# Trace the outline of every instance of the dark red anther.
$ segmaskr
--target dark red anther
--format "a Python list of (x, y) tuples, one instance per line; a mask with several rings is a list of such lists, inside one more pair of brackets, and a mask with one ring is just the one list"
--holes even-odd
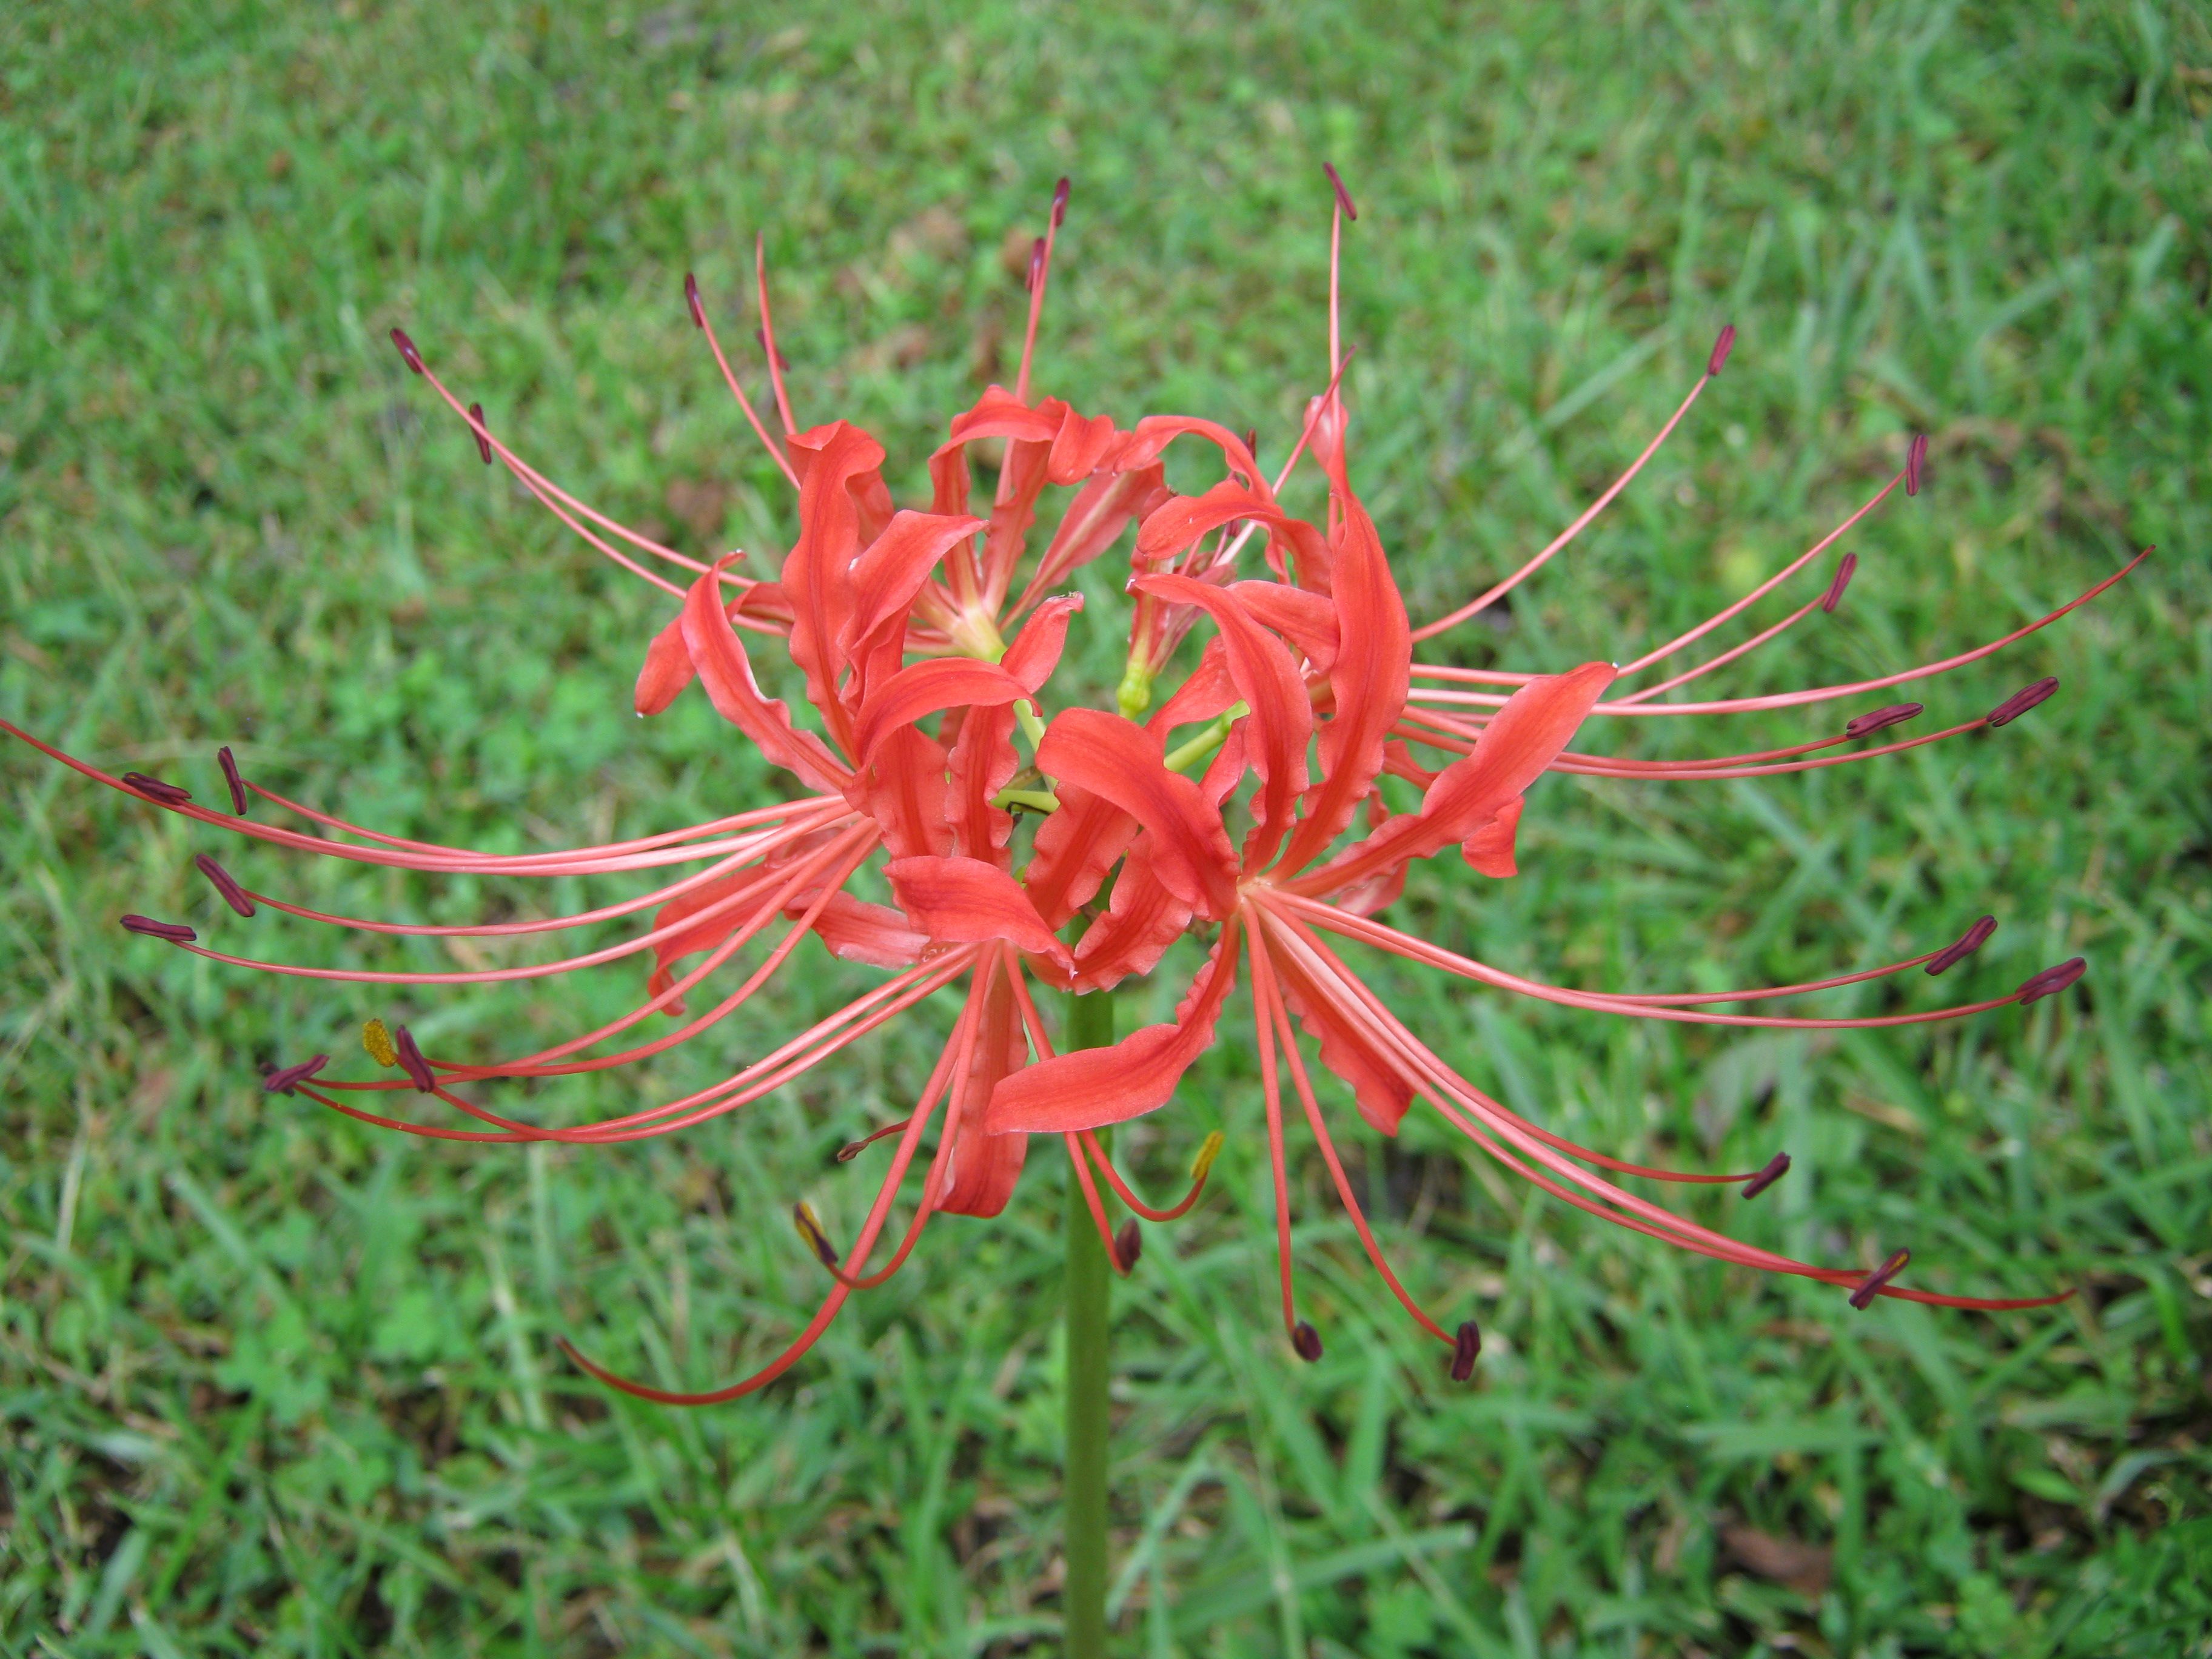
[(1069, 179), (1064, 176), (1058, 179), (1052, 198), (1050, 223), (1055, 230), (1064, 222), (1070, 197), (1071, 186)]
[(1778, 1152), (1765, 1166), (1745, 1183), (1741, 1194), (1747, 1199), (1755, 1197), (1778, 1181), (1791, 1167), (1791, 1158), (1785, 1152)]
[(1324, 162), (1324, 169), (1334, 189), (1340, 205), (1347, 218), (1356, 222), (1358, 215), (1346, 188), (1333, 163)]
[(2021, 984), (2015, 994), (2020, 1004), (2024, 1006), (2067, 988), (2082, 977), (2086, 970), (2086, 959), (2077, 957), (2035, 974)]
[(192, 799), (188, 789), (133, 770), (121, 775), (121, 781), (140, 793), (163, 804), (172, 805), (180, 805)]
[(1243, 437), (1248, 453), (1254, 459), (1256, 465), (1257, 456), (1257, 430), (1256, 427), (1248, 429)]
[(696, 325), (702, 330), (707, 327), (700, 291), (694, 275), (687, 272), (684, 281), (684, 289), (689, 310)]
[(243, 780), (230, 747), (225, 744), (218, 749), (217, 759), (227, 784), (235, 813), (242, 815), (246, 811), (247, 797)]
[(485, 429), (483, 410), (480, 403), (471, 403), (469, 410), (472, 432), (482, 462), (488, 466), (492, 463), (493, 451)]
[(1309, 1363), (1317, 1362), (1322, 1356), (1323, 1346), (1316, 1329), (1308, 1321), (1299, 1320), (1294, 1327), (1291, 1334), (1292, 1346), (1298, 1357)]
[(1929, 442), (1925, 434), (1915, 434), (1909, 447), (1905, 474), (1905, 487), (1908, 496), (1917, 495), (1924, 480), (1925, 460)]
[(120, 918), (120, 925), (127, 931), (136, 934), (161, 939), (171, 943), (184, 944), (194, 942), (198, 937), (195, 931), (186, 925), (164, 922), (134, 914), (127, 914)]
[(2055, 694), (2059, 684), (2057, 677), (2052, 676), (2045, 678), (2016, 692), (1999, 704), (1987, 717), (1987, 724), (1993, 728), (2003, 726), (2035, 708)]
[(1475, 1321), (1468, 1319), (1457, 1327), (1449, 1374), (1453, 1381), (1464, 1383), (1471, 1379), (1481, 1346), (1480, 1332)]
[[(775, 352), (775, 366), (779, 372), (788, 372), (791, 368), (790, 361), (778, 348)], [(765, 353), (769, 349), (765, 328), (757, 327), (754, 331), (757, 341)]]
[(1140, 1257), (1142, 1245), (1141, 1234), (1137, 1220), (1131, 1218), (1124, 1222), (1115, 1235), (1115, 1252), (1120, 1270), (1125, 1274), (1133, 1270)]
[(1852, 718), (1846, 723), (1845, 734), (1847, 738), (1858, 738), (1915, 718), (1923, 711), (1924, 705), (1916, 702), (1892, 704)]
[(1832, 614), (1849, 585), (1856, 568), (1857, 560), (1855, 553), (1847, 552), (1840, 561), (1829, 588), (1820, 603), (1820, 609), (1826, 613)]
[(407, 1027), (402, 1024), (393, 1033), (394, 1048), (399, 1066), (416, 1088), (422, 1092), (434, 1092), (437, 1085), (434, 1073)]
[(1997, 925), (1994, 916), (1985, 915), (1975, 921), (1959, 939), (1936, 954), (1926, 966), (1925, 972), (1931, 976), (1940, 975), (1978, 950), (1995, 932)]
[(1044, 270), (1047, 247), (1046, 239), (1041, 237), (1034, 240), (1031, 249), (1025, 279), (1025, 289), (1035, 294)]
[(423, 375), (426, 372), (422, 360), (410, 338), (400, 329), (394, 327), (390, 331), (392, 339), (412, 372), (418, 375)]
[(825, 1267), (834, 1271), (840, 1266), (840, 1257), (808, 1204), (802, 1200), (793, 1204), (792, 1213), (796, 1230)]
[(1736, 330), (1733, 323), (1723, 326), (1717, 337), (1711, 352), (1705, 371), (1707, 378), (1717, 377), (1722, 370), (1731, 350), (1736, 337)]
[(256, 908), (243, 889), (212, 856), (202, 854), (195, 856), (194, 863), (234, 912), (243, 917), (251, 917), (256, 914)]
[(263, 1085), (265, 1091), (289, 1096), (294, 1094), (297, 1085), (314, 1076), (328, 1064), (330, 1056), (319, 1053), (304, 1062), (270, 1071), (264, 1077)]
[(1863, 1310), (1869, 1305), (1878, 1292), (1892, 1280), (1909, 1262), (1911, 1251), (1901, 1249), (1894, 1253), (1868, 1275), (1849, 1297), (1850, 1305), (1856, 1310)]
[(871, 1144), (869, 1139), (864, 1139), (847, 1143), (840, 1147), (834, 1155), (835, 1161), (840, 1164), (847, 1164), (852, 1162)]

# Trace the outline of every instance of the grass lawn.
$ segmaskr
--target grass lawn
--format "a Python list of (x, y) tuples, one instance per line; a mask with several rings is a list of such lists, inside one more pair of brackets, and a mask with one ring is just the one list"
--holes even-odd
[[(1435, 1350), (1379, 1295), (1318, 1159), (1294, 1137), (1300, 1268), (1325, 1358), (1299, 1364), (1281, 1339), (1253, 1055), (1229, 1036), (1176, 1103), (1124, 1133), (1137, 1170), (1163, 1188), (1209, 1128), (1229, 1145), (1206, 1200), (1116, 1289), (1116, 1616), (1130, 1656), (2212, 1654), (2212, 24), (2166, 0), (1966, 6), (18, 4), (0, 16), (0, 713), (112, 769), (139, 768), (222, 799), (216, 745), (260, 781), (395, 835), (524, 851), (653, 833), (769, 799), (775, 786), (696, 691), (646, 723), (629, 686), (667, 599), (599, 560), (510, 484), (407, 372), (385, 331), (401, 323), (493, 425), (569, 489), (697, 552), (741, 544), (778, 557), (792, 533), (789, 494), (732, 410), (684, 309), (694, 269), (737, 345), (755, 230), (765, 230), (803, 422), (842, 415), (880, 435), (902, 501), (950, 413), (1012, 374), (1025, 296), (1016, 280), (1054, 177), (1073, 177), (1037, 383), (1126, 425), (1149, 410), (1255, 424), (1279, 459), (1325, 369), (1326, 185), (1334, 159), (1361, 208), (1346, 244), (1354, 471), (1417, 621), (1511, 568), (1646, 441), (1701, 367), (1717, 326), (1741, 330), (1727, 372), (1648, 471), (1497, 623), (1449, 636), (1464, 665), (1624, 660), (1753, 583), (1852, 508), (1933, 433), (1929, 489), (1875, 515), (1849, 544), (1863, 562), (1832, 617), (1814, 616), (1723, 676), (1729, 694), (1881, 673), (2014, 627), (2148, 544), (2137, 575), (1996, 660), (1898, 693), (1969, 720), (2044, 673), (2058, 698), (2003, 730), (1881, 763), (1700, 787), (1555, 777), (1531, 798), (1522, 875), (1486, 883), (1448, 858), (1423, 867), (1394, 917), (1517, 970), (1621, 990), (1787, 982), (1894, 960), (1993, 912), (1991, 944), (1954, 979), (1828, 994), (1815, 1012), (2000, 994), (2052, 961), (2091, 963), (2076, 991), (1954, 1026), (1842, 1037), (1632, 1024), (1472, 992), (1377, 960), (1373, 981), (1448, 1060), (1560, 1133), (1631, 1158), (1756, 1168), (1785, 1148), (1796, 1167), (1758, 1203), (1696, 1194), (1686, 1207), (1762, 1245), (1870, 1264), (1900, 1244), (1915, 1284), (2011, 1296), (2073, 1285), (2056, 1308), (2001, 1316), (1882, 1304), (1765, 1279), (1598, 1225), (1498, 1174), (1418, 1114), (1394, 1142), (1356, 1127), (1352, 1174), (1414, 1289), (1488, 1340), (1476, 1384), (1455, 1388)], [(947, 1222), (813, 1356), (755, 1399), (689, 1414), (611, 1396), (561, 1358), (570, 1332), (632, 1373), (711, 1386), (774, 1351), (823, 1280), (785, 1218), (802, 1196), (848, 1229), (868, 1179), (829, 1154), (904, 1109), (948, 1018), (934, 1009), (786, 1092), (688, 1135), (611, 1149), (471, 1149), (380, 1133), (258, 1086), (260, 1064), (328, 1049), (357, 1075), (360, 1023), (402, 1018), (458, 1054), (562, 1035), (630, 1006), (632, 965), (538, 986), (410, 999), (216, 967), (118, 929), (125, 910), (175, 917), (257, 955), (414, 969), (522, 959), (221, 921), (191, 855), (325, 911), (434, 922), (619, 896), (320, 866), (207, 835), (96, 788), (17, 744), (0, 750), (0, 1653), (143, 1654), (993, 1654), (1054, 1650), (1062, 1164), (1043, 1156), (999, 1220)], [(514, 1092), (502, 1104), (556, 1121), (600, 1115), (720, 1075), (869, 980), (810, 947), (770, 1005), (641, 1072)], [(1823, 734), (1874, 700), (1590, 743), (1638, 756), (1765, 748)], [(1117, 555), (1088, 575), (1073, 653), (1109, 684), (1125, 626)]]

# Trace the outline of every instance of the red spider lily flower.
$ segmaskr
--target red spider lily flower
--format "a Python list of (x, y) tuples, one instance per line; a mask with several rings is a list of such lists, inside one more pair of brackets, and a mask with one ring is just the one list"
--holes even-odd
[[(1140, 1254), (1136, 1220), (1112, 1227), (1110, 1206), (1164, 1222), (1195, 1203), (1222, 1139), (1207, 1137), (1179, 1202), (1148, 1204), (1109, 1158), (1097, 1131), (1164, 1107), (1246, 981), (1276, 1200), (1282, 1319), (1294, 1352), (1317, 1359), (1322, 1338), (1297, 1310), (1286, 1170), (1285, 1080), (1376, 1271), (1466, 1381), (1481, 1347), (1474, 1320), (1445, 1325), (1417, 1304), (1383, 1255), (1345, 1173), (1299, 1033), (1375, 1130), (1392, 1135), (1418, 1101), (1498, 1163), (1575, 1206), (1691, 1251), (1846, 1288), (1855, 1307), (1887, 1296), (1961, 1308), (2027, 1308), (2060, 1299), (1953, 1297), (1899, 1285), (1906, 1250), (1873, 1269), (1806, 1263), (1734, 1240), (1621, 1186), (1619, 1176), (1765, 1190), (1790, 1166), (1784, 1152), (1754, 1172), (1654, 1170), (1581, 1146), (1515, 1113), (1448, 1066), (1346, 965), (1345, 940), (1557, 1005), (1680, 1024), (1860, 1029), (1958, 1018), (2053, 995), (2081, 975), (2080, 959), (2043, 970), (2011, 992), (1926, 1012), (1832, 1019), (1726, 1012), (1727, 1007), (1959, 964), (1995, 927), (1984, 916), (1956, 943), (1878, 968), (1802, 984), (1722, 993), (1603, 992), (1535, 981), (1418, 938), (1382, 921), (1413, 864), (1454, 848), (1481, 876), (1510, 879), (1528, 791), (1546, 774), (1688, 781), (1789, 773), (1856, 762), (2009, 723), (2057, 689), (2044, 679), (1982, 716), (1917, 738), (1844, 749), (1923, 712), (1907, 702), (1853, 715), (1841, 732), (1773, 750), (1659, 763), (1573, 749), (1599, 720), (1722, 715), (1839, 700), (1945, 673), (2032, 634), (2118, 581), (2143, 556), (2063, 608), (1975, 649), (1875, 678), (1763, 696), (1657, 702), (1838, 603), (1856, 563), (1847, 553), (1824, 591), (1752, 637), (1656, 682), (1628, 688), (1795, 578), (1899, 488), (1919, 492), (1926, 443), (1839, 528), (1711, 618), (1632, 659), (1547, 674), (1470, 670), (1416, 659), (1415, 647), (1498, 602), (1554, 558), (1633, 478), (1724, 366), (1735, 331), (1723, 329), (1698, 380), (1649, 446), (1589, 509), (1516, 571), (1442, 618), (1412, 625), (1380, 538), (1350, 478), (1336, 275), (1350, 197), (1333, 170), (1328, 380), (1275, 477), (1262, 474), (1250, 440), (1206, 419), (1152, 415), (1127, 428), (1029, 391), (1036, 334), (1067, 191), (1063, 180), (1030, 270), (1030, 312), (1016, 386), (988, 388), (930, 458), (927, 509), (893, 504), (878, 441), (847, 421), (798, 428), (757, 251), (759, 326), (780, 439), (745, 394), (690, 278), (686, 301), (746, 420), (796, 491), (798, 535), (772, 581), (687, 557), (605, 516), (539, 474), (441, 381), (404, 333), (394, 343), (494, 459), (591, 545), (671, 597), (672, 615), (646, 650), (633, 699), (640, 714), (664, 710), (696, 680), (718, 714), (805, 792), (683, 830), (556, 852), (494, 855), (381, 835), (275, 793), (220, 756), (233, 813), (203, 807), (179, 785), (100, 769), (6, 727), (83, 774), (166, 811), (283, 848), (428, 872), (523, 878), (691, 872), (617, 903), (546, 920), (432, 927), (323, 915), (247, 887), (210, 856), (197, 862), (228, 907), (380, 933), (486, 937), (545, 933), (629, 917), (647, 924), (619, 944), (530, 966), (420, 974), (305, 967), (216, 951), (185, 925), (126, 915), (124, 927), (228, 965), (424, 991), (648, 958), (642, 1000), (623, 1017), (547, 1048), (490, 1062), (437, 1059), (372, 1018), (363, 1046), (398, 1078), (326, 1079), (327, 1055), (270, 1071), (264, 1085), (368, 1122), (442, 1139), (605, 1144), (666, 1133), (741, 1109), (944, 990), (959, 995), (951, 1037), (905, 1117), (844, 1148), (841, 1163), (895, 1139), (866, 1219), (842, 1252), (802, 1203), (796, 1227), (833, 1282), (813, 1318), (769, 1364), (721, 1389), (687, 1394), (625, 1381), (569, 1349), (591, 1373), (647, 1399), (700, 1404), (751, 1393), (796, 1364), (852, 1295), (896, 1273), (935, 1214), (994, 1215), (1009, 1201), (1034, 1134), (1059, 1135), (1110, 1259), (1127, 1273)], [(872, 989), (707, 1088), (580, 1127), (532, 1125), (483, 1104), (483, 1085), (610, 1069), (688, 1042), (757, 996), (810, 936), (837, 957), (885, 970)], [(1056, 589), (1134, 527), (1128, 652), (1114, 709), (1049, 706), (1052, 680), (1082, 596)], [(1033, 988), (1092, 994), (1154, 970), (1172, 943), (1197, 930), (1212, 940), (1174, 1017), (1102, 1048), (1055, 1053)], [(1162, 455), (1186, 438), (1218, 455), (1220, 481), (1191, 496), (1168, 491)], [(812, 720), (762, 689), (751, 653), (775, 644), (796, 671)], [(1280, 491), (1309, 452), (1327, 483), (1323, 524), (1291, 515)], [(972, 497), (969, 449), (985, 438), (1006, 446), (988, 506)], [(701, 1012), (686, 1003), (756, 940), (764, 959)], [(388, 1094), (430, 1096), (465, 1123), (395, 1115)], [(1155, 698), (1186, 637), (1204, 628), (1205, 645), (1172, 693)], [(1071, 492), (1041, 550), (1033, 533), (1047, 487)], [(896, 908), (847, 890), (878, 860)], [(924, 1172), (910, 1216), (894, 1231), (893, 1208), (917, 1160)], [(312, 826), (276, 828), (246, 816), (254, 797)], [(1389, 811), (1385, 777), (1417, 803)]]

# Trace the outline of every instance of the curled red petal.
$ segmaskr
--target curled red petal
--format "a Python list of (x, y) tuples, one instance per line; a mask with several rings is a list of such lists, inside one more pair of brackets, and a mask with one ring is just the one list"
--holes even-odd
[(1515, 843), (1516, 835), (1524, 804), (1524, 797), (1516, 796), (1498, 809), (1495, 815), (1462, 842), (1462, 852), (1467, 862), (1480, 874), (1499, 878), (1510, 878), (1517, 874)]
[(666, 709), (696, 674), (684, 635), (684, 620), (681, 611), (654, 637), (640, 672), (634, 694), (635, 710), (641, 715), (651, 715)]
[(855, 753), (863, 758), (873, 756), (889, 733), (946, 708), (1006, 704), (1030, 696), (1030, 689), (1000, 665), (967, 657), (932, 659), (906, 666), (870, 693), (854, 726)]
[(988, 1133), (1068, 1133), (1118, 1123), (1152, 1111), (1168, 1102), (1188, 1066), (1211, 1044), (1219, 1011), (1235, 980), (1241, 936), (1233, 920), (1178, 1009), (1176, 1023), (1144, 1027), (1110, 1047), (1074, 1051), (1025, 1068), (999, 1084), (985, 1118)]
[(1056, 669), (1063, 652), (1070, 618), (1085, 607), (1084, 596), (1079, 592), (1055, 597), (1039, 605), (1013, 641), (1008, 647), (1000, 665), (1031, 695), (1038, 691)]
[(682, 617), (684, 641), (712, 703), (721, 714), (744, 732), (769, 761), (791, 770), (817, 789), (842, 793), (851, 775), (818, 738), (794, 727), (785, 703), (763, 696), (734, 629), (724, 610), (718, 573), (726, 559), (698, 580), (689, 591)]
[(1207, 805), (1193, 780), (1166, 769), (1160, 738), (1121, 716), (1097, 710), (1073, 708), (1056, 716), (1038, 747), (1038, 766), (1051, 777), (1066, 780), (1113, 803), (1135, 818), (1152, 836), (1155, 867), (1164, 884), (1201, 913), (1218, 918), (1235, 902), (1235, 860), (1218, 814)]
[(978, 943), (1003, 939), (1025, 952), (1049, 957), (1072, 974), (1073, 957), (1037, 911), (1028, 893), (1010, 874), (992, 864), (971, 857), (909, 857), (891, 861), (885, 868), (896, 899), (917, 928), (940, 942)]

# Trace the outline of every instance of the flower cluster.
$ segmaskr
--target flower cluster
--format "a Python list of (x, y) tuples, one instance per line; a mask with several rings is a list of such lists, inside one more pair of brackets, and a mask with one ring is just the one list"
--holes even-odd
[[(851, 1295), (896, 1273), (933, 1215), (994, 1216), (1009, 1201), (1035, 1135), (1058, 1136), (1116, 1267), (1135, 1265), (1139, 1227), (1191, 1207), (1221, 1140), (1207, 1137), (1179, 1202), (1148, 1203), (1117, 1169), (1097, 1131), (1164, 1107), (1245, 982), (1274, 1186), (1283, 1324), (1297, 1354), (1316, 1358), (1322, 1340), (1297, 1310), (1285, 1163), (1285, 1094), (1296, 1101), (1375, 1270), (1465, 1380), (1480, 1347), (1475, 1322), (1439, 1322), (1401, 1284), (1360, 1211), (1310, 1071), (1304, 1041), (1386, 1136), (1419, 1101), (1498, 1163), (1576, 1207), (1710, 1257), (1847, 1288), (1856, 1307), (1883, 1296), (1969, 1308), (2020, 1308), (2057, 1299), (1954, 1297), (1899, 1285), (1904, 1250), (1872, 1269), (1816, 1266), (1737, 1242), (1625, 1188), (1616, 1177), (1738, 1185), (1751, 1198), (1788, 1169), (1786, 1153), (1754, 1172), (1685, 1174), (1617, 1160), (1520, 1116), (1446, 1064), (1344, 962), (1345, 941), (1563, 1006), (1669, 1022), (1809, 1029), (1917, 1024), (2035, 1002), (2081, 975), (2075, 958), (2003, 994), (1929, 1012), (1828, 1019), (1724, 1012), (1723, 1008), (1956, 964), (1990, 936), (1986, 916), (1952, 945), (1812, 983), (1719, 993), (1598, 992), (1529, 981), (1380, 921), (1414, 862), (1455, 849), (1485, 878), (1511, 878), (1526, 793), (1545, 773), (1681, 781), (1771, 775), (1856, 763), (2008, 723), (2056, 690), (2043, 679), (1981, 716), (1918, 738), (1861, 743), (1921, 714), (1917, 702), (1870, 708), (1830, 733), (1779, 749), (1661, 763), (1571, 748), (1589, 721), (1714, 716), (1856, 698), (1975, 661), (2065, 614), (2072, 604), (1973, 650), (1872, 679), (1756, 697), (1661, 701), (1839, 601), (1856, 561), (1844, 554), (1823, 591), (1744, 641), (1629, 690), (1792, 580), (1897, 490), (1919, 491), (1926, 441), (1841, 526), (1713, 617), (1627, 660), (1536, 675), (1420, 662), (1415, 647), (1485, 610), (1547, 564), (1627, 485), (1724, 367), (1734, 329), (1651, 443), (1589, 509), (1516, 571), (1443, 617), (1413, 627), (1380, 538), (1351, 481), (1336, 305), (1338, 251), (1352, 203), (1333, 173), (1328, 382), (1273, 478), (1256, 462), (1255, 441), (1205, 419), (1151, 415), (1126, 428), (1029, 389), (1038, 320), (1068, 193), (1063, 179), (1030, 263), (1029, 325), (1016, 386), (987, 390), (930, 458), (927, 508), (895, 507), (878, 441), (845, 420), (801, 428), (793, 416), (760, 263), (758, 317), (780, 437), (748, 398), (690, 280), (688, 303), (747, 420), (796, 492), (798, 535), (773, 580), (691, 559), (597, 512), (530, 466), (393, 331), (401, 355), (467, 425), (476, 445), (590, 544), (675, 601), (636, 680), (638, 713), (664, 710), (694, 682), (738, 735), (799, 782), (799, 796), (635, 841), (501, 856), (379, 835), (249, 781), (221, 750), (232, 813), (209, 811), (173, 782), (99, 769), (6, 727), (80, 772), (167, 811), (283, 848), (437, 874), (539, 878), (693, 868), (617, 904), (544, 920), (434, 927), (321, 914), (245, 887), (206, 854), (196, 861), (230, 908), (387, 934), (501, 938), (651, 916), (621, 944), (537, 965), (426, 974), (310, 968), (214, 951), (186, 926), (128, 915), (123, 926), (234, 967), (428, 991), (651, 957), (642, 1000), (611, 1024), (507, 1060), (441, 1060), (372, 1019), (364, 1047), (397, 1077), (327, 1078), (325, 1054), (269, 1072), (264, 1086), (377, 1125), (452, 1140), (606, 1144), (667, 1133), (744, 1107), (941, 992), (959, 999), (950, 1039), (906, 1115), (839, 1155), (892, 1142), (866, 1218), (842, 1253), (804, 1204), (795, 1219), (832, 1280), (815, 1316), (769, 1364), (725, 1388), (690, 1395), (592, 1373), (647, 1399), (703, 1404), (758, 1389), (803, 1356)], [(554, 1128), (484, 1105), (483, 1085), (611, 1069), (700, 1037), (762, 992), (808, 939), (885, 974), (867, 993), (704, 1089), (592, 1124)], [(1115, 708), (1054, 707), (1053, 676), (1083, 601), (1068, 578), (1134, 527), (1128, 651)], [(1091, 994), (1153, 971), (1174, 941), (1195, 933), (1211, 949), (1166, 1022), (1100, 1048), (1056, 1053), (1035, 990)], [(1177, 442), (1218, 458), (1220, 481), (1195, 495), (1170, 491), (1162, 458)], [(813, 720), (761, 690), (752, 653), (787, 652)], [(1325, 522), (1294, 517), (1281, 492), (1307, 456), (1327, 482)], [(970, 450), (987, 439), (1004, 448), (988, 503), (972, 496)], [(470, 1127), (373, 1109), (409, 1091), (450, 1107)], [(686, 1002), (757, 940), (762, 959), (696, 1012)], [(896, 908), (848, 890), (878, 859)], [(1035, 530), (1047, 489), (1069, 492), (1041, 550)], [(916, 1162), (924, 1169), (910, 1217), (894, 1229), (894, 1205)], [(255, 799), (311, 826), (280, 828), (246, 816)]]

